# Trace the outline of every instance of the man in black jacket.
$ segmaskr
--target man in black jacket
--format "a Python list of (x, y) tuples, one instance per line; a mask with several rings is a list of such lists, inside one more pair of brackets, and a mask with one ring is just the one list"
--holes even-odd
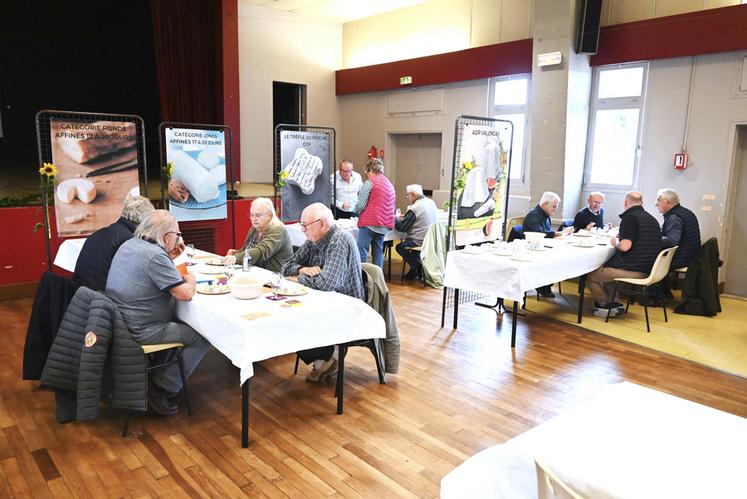
[(603, 219), (604, 211), (603, 206), (605, 199), (605, 194), (596, 191), (589, 194), (587, 201), (587, 206), (581, 210), (575, 215), (573, 223), (574, 230), (578, 231), (582, 229), (590, 230), (594, 227), (601, 228), (604, 226)]
[(645, 278), (650, 272), (661, 249), (661, 232), (657, 220), (642, 208), (643, 201), (641, 193), (637, 191), (631, 191), (625, 194), (624, 203), (625, 211), (620, 215), (621, 221), (619, 235), (610, 239), (617, 251), (603, 266), (588, 275), (588, 285), (595, 301), (594, 315), (601, 316), (607, 316), (608, 310), (612, 308), (611, 317), (619, 313), (624, 309), (623, 304), (616, 302), (610, 302), (610, 296), (613, 290), (613, 283), (615, 278)]
[(662, 228), (662, 243), (665, 248), (679, 246), (671, 265), (671, 270), (688, 266), (691, 261), (700, 251), (701, 245), (699, 224), (696, 216), (692, 211), (682, 206), (677, 192), (669, 187), (657, 191), (656, 207), (665, 219)]
[(77, 260), (73, 277), (73, 281), (77, 286), (85, 286), (95, 291), (104, 291), (111, 263), (114, 256), (121, 244), (133, 237), (133, 233), (139, 224), (154, 208), (149, 199), (141, 196), (129, 196), (125, 200), (121, 217), (114, 223), (97, 231), (87, 238)]

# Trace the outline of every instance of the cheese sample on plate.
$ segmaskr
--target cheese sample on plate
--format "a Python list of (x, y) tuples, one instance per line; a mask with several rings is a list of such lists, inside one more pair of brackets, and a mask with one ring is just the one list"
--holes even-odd
[[(135, 135), (122, 135), (120, 132), (113, 134), (105, 128), (103, 128), (105, 133), (114, 135), (117, 137), (107, 138), (99, 137), (98, 134), (91, 134), (85, 138), (67, 137), (62, 137), (58, 139), (61, 149), (73, 160), (78, 163), (85, 163), (97, 158), (116, 152), (123, 149), (134, 147), (136, 143)], [(119, 126), (124, 127), (129, 124), (123, 123), (118, 123), (112, 124), (112, 122), (103, 121), (90, 124), (93, 129), (98, 129), (105, 127)]]
[(218, 183), (201, 164), (183, 151), (178, 150), (171, 152), (170, 157), (174, 165), (172, 179), (179, 181), (185, 186), (195, 200), (200, 203), (206, 202), (216, 198), (219, 193)]
[(285, 169), (288, 173), (286, 183), (290, 185), (297, 185), (305, 195), (309, 195), (313, 193), (315, 186), (315, 179), (321, 174), (323, 166), (321, 158), (309, 153), (303, 148), (298, 148), (295, 152), (293, 160), (287, 165)]
[(95, 199), (96, 195), (96, 189), (93, 183), (87, 179), (77, 178), (65, 180), (59, 183), (56, 190), (57, 198), (64, 203), (71, 203), (76, 197), (84, 203), (89, 203)]

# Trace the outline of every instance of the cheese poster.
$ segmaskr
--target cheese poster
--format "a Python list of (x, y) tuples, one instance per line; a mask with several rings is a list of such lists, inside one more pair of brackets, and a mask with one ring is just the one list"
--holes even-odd
[(168, 184), (169, 211), (180, 221), (227, 219), (226, 164), (226, 149), (225, 132), (221, 130), (207, 130), (188, 128), (170, 128), (165, 128), (166, 161), (172, 165), (172, 169)]
[(138, 140), (135, 122), (119, 121), (103, 121), (60, 119), (52, 118), (50, 122), (50, 132), (52, 160), (56, 167), (54, 202), (57, 231), (60, 237), (81, 236), (87, 235), (116, 221), (120, 217), (125, 197), (130, 194), (139, 194), (139, 166), (137, 146)]
[(296, 131), (280, 131), (280, 157), (281, 167), (278, 175), (281, 197), (281, 217), (283, 221), (296, 221), (300, 219), (302, 210), (311, 203), (320, 202), (328, 206), (331, 202), (330, 177), (330, 150), (329, 137), (327, 133)]

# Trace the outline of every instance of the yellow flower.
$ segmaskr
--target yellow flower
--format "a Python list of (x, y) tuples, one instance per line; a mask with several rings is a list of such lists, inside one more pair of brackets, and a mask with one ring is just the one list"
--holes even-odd
[(170, 178), (173, 174), (173, 161), (169, 161), (167, 165), (168, 173), (168, 174)]
[(472, 161), (467, 161), (463, 162), (463, 167), (468, 171), (472, 169), (473, 167), (474, 166)]
[(282, 180), (288, 179), (287, 178), (289, 174), (289, 171), (286, 170), (286, 171), (281, 172), (280, 177), (281, 181)]
[(47, 177), (51, 177), (56, 175), (57, 173), (57, 168), (54, 164), (50, 163), (43, 163), (43, 166), (39, 169), (39, 173), (42, 175), (46, 175)]

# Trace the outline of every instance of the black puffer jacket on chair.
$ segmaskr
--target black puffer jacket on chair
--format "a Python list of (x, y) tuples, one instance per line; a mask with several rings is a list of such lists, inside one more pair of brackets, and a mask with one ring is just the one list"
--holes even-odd
[(89, 420), (97, 417), (99, 400), (106, 400), (112, 407), (143, 412), (147, 410), (147, 379), (144, 354), (140, 345), (135, 342), (120, 313), (112, 301), (102, 294), (81, 286), (76, 293), (68, 307), (48, 356), (41, 378), (42, 384), (54, 388), (77, 393), (76, 399), (77, 403), (75, 420)]

